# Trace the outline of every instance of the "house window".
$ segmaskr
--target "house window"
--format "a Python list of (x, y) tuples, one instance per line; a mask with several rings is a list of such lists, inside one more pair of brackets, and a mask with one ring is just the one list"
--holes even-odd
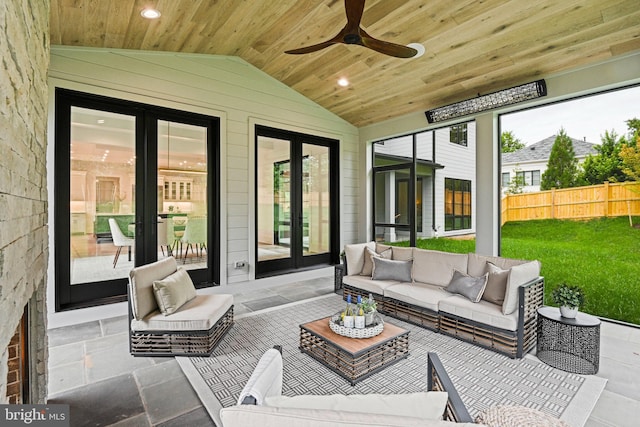
[(509, 172), (505, 172), (503, 173), (502, 174), (502, 187), (508, 187), (510, 182), (510, 174)]
[(445, 231), (471, 229), (471, 181), (445, 178)]
[(467, 147), (467, 124), (461, 124), (459, 125), (454, 125), (450, 127), (450, 142), (461, 145)]
[(540, 173), (539, 169), (534, 171), (521, 171), (517, 172), (517, 177), (522, 177), (525, 185), (528, 186), (536, 185), (540, 185)]

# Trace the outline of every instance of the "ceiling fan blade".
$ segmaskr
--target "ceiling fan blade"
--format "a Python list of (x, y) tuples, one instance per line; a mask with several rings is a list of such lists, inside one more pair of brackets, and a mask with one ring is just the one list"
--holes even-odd
[(345, 7), (347, 18), (347, 24), (344, 29), (345, 33), (357, 33), (361, 20), (364, 10), (365, 0), (345, 0)]
[(321, 50), (330, 46), (338, 42), (333, 39), (321, 43), (300, 48), (285, 51), (286, 54), (305, 54), (315, 52)]
[(370, 36), (361, 29), (361, 35), (362, 45), (378, 52), (391, 56), (402, 58), (410, 58), (416, 56), (418, 52), (416, 49), (402, 45), (397, 44), (376, 39)]

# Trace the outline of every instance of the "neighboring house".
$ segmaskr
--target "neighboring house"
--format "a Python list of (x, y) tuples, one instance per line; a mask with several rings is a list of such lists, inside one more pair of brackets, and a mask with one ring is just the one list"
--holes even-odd
[[(547, 167), (549, 157), (557, 135), (553, 135), (549, 137), (511, 153), (504, 153), (502, 156), (501, 173), (501, 182), (503, 195), (508, 188), (510, 182), (518, 175), (523, 176), (525, 184), (522, 190), (524, 192), (533, 192), (540, 191), (541, 178)], [(572, 138), (574, 152), (579, 164), (582, 164), (589, 154), (598, 154), (594, 146), (598, 144)]]
[(450, 236), (475, 233), (475, 222), (472, 208), (475, 204), (476, 190), (475, 178), (476, 136), (476, 125), (474, 121), (437, 129), (374, 142), (374, 225), (377, 238), (388, 241), (408, 239), (408, 228), (414, 228), (409, 214), (413, 205), (409, 190), (410, 169), (407, 165), (413, 162), (413, 145), (415, 137), (415, 173), (416, 177), (415, 218), (415, 227), (418, 237)]

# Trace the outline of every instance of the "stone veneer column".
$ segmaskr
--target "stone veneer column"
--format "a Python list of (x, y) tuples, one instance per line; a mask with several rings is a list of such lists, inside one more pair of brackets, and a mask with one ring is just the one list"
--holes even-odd
[(31, 318), (31, 397), (31, 403), (45, 403), (47, 390), (46, 369), (47, 354), (45, 290), (48, 252), (46, 160), (47, 94), (47, 75), (49, 63), (49, 0), (3, 0), (0, 4), (0, 81), (0, 341), (0, 402), (6, 404), (8, 347), (28, 301)]

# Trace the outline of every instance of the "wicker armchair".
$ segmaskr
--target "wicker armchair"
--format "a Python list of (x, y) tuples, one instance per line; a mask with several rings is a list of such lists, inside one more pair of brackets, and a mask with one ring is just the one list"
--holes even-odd
[(186, 290), (193, 293), (184, 304), (179, 305), (169, 314), (162, 314), (154, 289), (154, 283), (170, 281), (172, 277), (179, 277), (181, 272), (177, 267), (175, 258), (169, 257), (156, 262), (135, 268), (130, 272), (128, 289), (130, 326), (130, 353), (135, 356), (209, 356), (214, 349), (233, 324), (233, 296), (228, 294), (208, 295), (195, 295), (195, 288)]

